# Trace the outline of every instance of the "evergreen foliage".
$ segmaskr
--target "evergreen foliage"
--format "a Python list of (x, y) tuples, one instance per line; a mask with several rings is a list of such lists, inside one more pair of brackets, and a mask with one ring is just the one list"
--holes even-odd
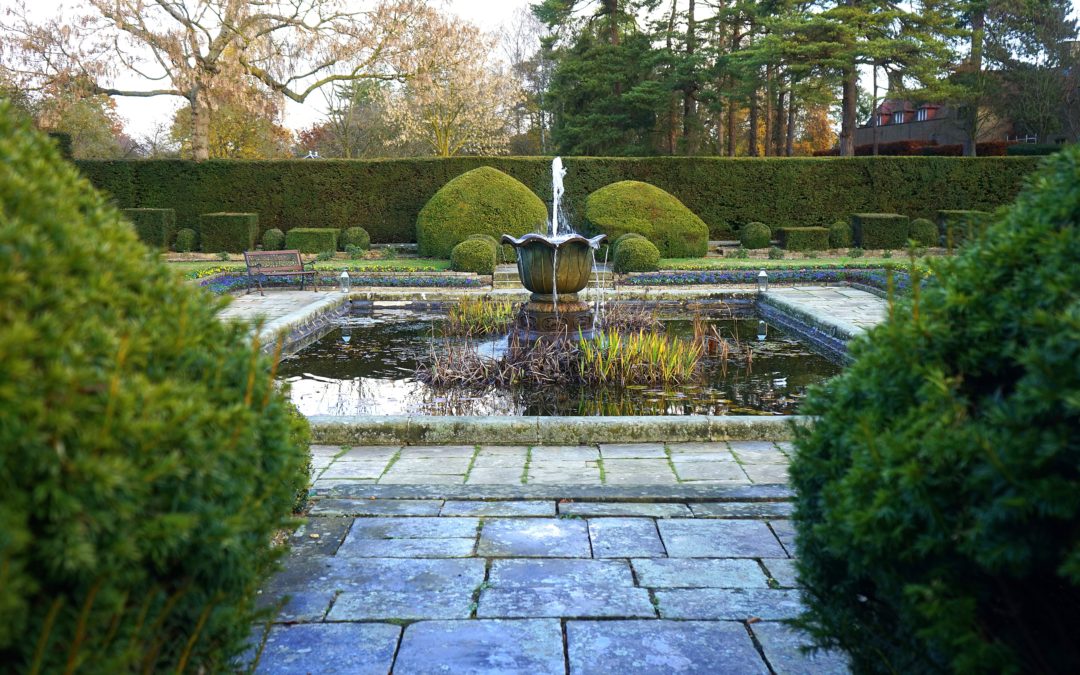
[(262, 236), (262, 249), (265, 251), (272, 251), (283, 250), (285, 243), (285, 235), (279, 228), (270, 228), (265, 231)]
[(814, 427), (799, 429), (791, 477), (795, 490), (799, 573), (809, 610), (802, 620), (824, 646), (838, 646), (849, 652), (855, 672), (906, 673), (950, 672), (1078, 672), (1080, 651), (1073, 627), (1080, 624), (1080, 423), (1080, 309), (1080, 147), (1052, 155), (1011, 209), (953, 260), (944, 260), (926, 285), (913, 276), (911, 297), (892, 304), (887, 321), (850, 345), (854, 364), (808, 397), (804, 413), (816, 416)]
[(296, 250), (302, 253), (332, 253), (338, 249), (338, 238), (341, 231), (331, 228), (293, 228), (286, 233), (285, 246), (290, 250)]
[(632, 272), (650, 272), (655, 271), (659, 268), (660, 252), (652, 242), (643, 238), (631, 238), (625, 240), (616, 247), (614, 252), (613, 267), (615, 272), (621, 274)]
[(851, 223), (847, 221), (841, 220), (829, 225), (829, 248), (838, 249), (852, 247), (854, 240), (853, 229)]
[(781, 248), (790, 251), (821, 251), (829, 248), (829, 229), (822, 227), (788, 228), (778, 228), (778, 236)]
[(178, 252), (191, 252), (197, 250), (198, 246), (198, 234), (195, 229), (187, 228), (178, 229), (174, 242), (174, 249)]
[(176, 230), (175, 210), (171, 209), (159, 209), (141, 208), (139, 209), (123, 209), (122, 213), (134, 226), (138, 238), (146, 244), (156, 249), (167, 250), (172, 244)]
[(497, 239), (505, 233), (518, 237), (530, 232), (545, 231), (547, 220), (547, 208), (539, 198), (521, 182), (496, 169), (485, 166), (462, 174), (447, 183), (434, 195), (420, 211), (416, 221), (416, 239), (420, 256), (447, 258), (454, 247), (472, 234), (486, 234)]
[(938, 226), (928, 219), (922, 218), (917, 218), (910, 221), (909, 237), (919, 246), (930, 247), (938, 246), (939, 242)]
[(370, 237), (368, 232), (362, 227), (351, 227), (346, 229), (340, 234), (338, 243), (342, 250), (351, 245), (357, 247), (362, 250), (366, 250), (370, 249)]
[(751, 222), (739, 230), (739, 238), (741, 246), (747, 249), (761, 249), (769, 247), (771, 241), (772, 233), (769, 227), (763, 223), (757, 222)]
[[(825, 226), (859, 212), (893, 212), (934, 219), (939, 209), (992, 209), (1015, 198), (1024, 176), (1037, 166), (1038, 158), (999, 157), (971, 159), (944, 157), (779, 158), (567, 158), (566, 194), (562, 203), (571, 223), (581, 226), (586, 197), (602, 187), (623, 180), (645, 181), (672, 194), (709, 225), (711, 239), (733, 239), (735, 230), (767, 213), (773, 222), (794, 226)], [(396, 243), (416, 241), (418, 213), (439, 189), (456, 176), (485, 165), (509, 174), (545, 200), (551, 199), (551, 167), (548, 158), (462, 157), (446, 159), (303, 161), (211, 161), (196, 163), (177, 160), (79, 161), (75, 163), (97, 188), (110, 194), (117, 203), (135, 207), (173, 207), (179, 227), (196, 228), (199, 214), (223, 211), (256, 211), (263, 228), (332, 227), (343, 230), (361, 221), (375, 243)], [(497, 238), (503, 231), (489, 231)]]
[(856, 246), (866, 249), (896, 249), (905, 247), (909, 236), (909, 219), (905, 216), (892, 213), (857, 213), (852, 215), (852, 225), (854, 242)]
[(950, 249), (976, 237), (988, 226), (992, 219), (992, 215), (988, 212), (975, 210), (938, 210), (937, 215), (939, 233), (946, 246)]
[(493, 274), (496, 262), (496, 254), (497, 246), (485, 239), (472, 238), (455, 245), (450, 254), (451, 268), (456, 271), (487, 275)]
[(279, 554), (270, 549), (272, 536), (286, 526), (298, 491), (303, 454), (293, 440), (287, 400), (272, 378), (271, 360), (252, 344), (248, 327), (217, 320), (223, 302), (184, 282), (139, 243), (129, 224), (64, 161), (52, 143), (12, 116), (8, 104), (0, 104), (0, 224), (0, 469), (0, 663), (13, 672), (224, 672), (248, 640), (254, 618), (254, 595)]
[(664, 257), (703, 257), (707, 252), (709, 233), (708, 226), (676, 198), (658, 187), (637, 181), (623, 181), (600, 188), (586, 199), (584, 212), (586, 228), (593, 234), (605, 234), (611, 241), (628, 232), (640, 234), (653, 243)]
[(219, 252), (240, 253), (254, 249), (259, 226), (259, 218), (257, 213), (208, 213), (199, 216), (199, 240), (203, 252)]

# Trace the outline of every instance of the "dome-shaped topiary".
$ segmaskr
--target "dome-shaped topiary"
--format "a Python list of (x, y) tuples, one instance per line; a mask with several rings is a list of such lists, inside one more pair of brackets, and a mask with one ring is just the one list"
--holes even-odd
[(187, 228), (178, 229), (173, 245), (174, 250), (178, 252), (188, 252), (195, 251), (198, 247), (198, 233), (193, 229)]
[(658, 270), (660, 253), (657, 247), (651, 242), (643, 238), (630, 238), (622, 241), (615, 250), (613, 263), (614, 271), (621, 274), (632, 272), (649, 272)]
[(769, 227), (763, 223), (759, 222), (750, 222), (741, 228), (739, 232), (739, 237), (742, 247), (748, 249), (763, 249), (769, 247), (772, 235)]
[(917, 218), (910, 221), (909, 226), (909, 237), (919, 246), (931, 247), (938, 246), (939, 240), (939, 234), (937, 225), (933, 222), (924, 218)]
[(447, 258), (452, 248), (472, 234), (486, 234), (498, 239), (505, 233), (518, 237), (531, 232), (545, 231), (547, 222), (547, 209), (543, 202), (526, 186), (507, 174), (490, 167), (481, 167), (458, 176), (442, 187), (427, 203), (419, 213), (417, 221), (417, 235), (418, 251), (421, 256)]
[(366, 250), (370, 249), (370, 237), (368, 232), (362, 227), (351, 227), (343, 230), (339, 237), (338, 244), (341, 250), (345, 250), (349, 246), (355, 246), (362, 250)]
[(829, 231), (828, 235), (829, 241), (829, 246), (834, 249), (847, 248), (852, 248), (854, 236), (853, 233), (853, 228), (850, 222), (846, 221), (837, 221), (829, 227)]
[(277, 228), (272, 228), (264, 231), (261, 242), (263, 251), (275, 251), (282, 250), (285, 244), (285, 235), (283, 231)]
[(460, 243), (453, 248), (450, 255), (452, 270), (487, 275), (493, 274), (496, 261), (496, 246), (485, 239), (477, 238), (467, 240)]
[(139, 243), (129, 224), (61, 157), (50, 140), (16, 121), (8, 103), (0, 105), (0, 264), (7, 281), (0, 285), (0, 446), (0, 615), (0, 660), (15, 671), (121, 673), (141, 671), (225, 672), (250, 635), (255, 591), (277, 557), (270, 542), (288, 522), (306, 459), (296, 442), (288, 402), (271, 377), (271, 358), (261, 353), (246, 324), (220, 322), (217, 314), (226, 303), (184, 282)]
[(822, 642), (848, 651), (854, 672), (924, 673), (939, 672), (1080, 672), (1080, 643), (1070, 626), (1080, 625), (1080, 396), (1080, 148), (1071, 147), (1046, 160), (1012, 208), (954, 260), (940, 261), (931, 281), (892, 308), (885, 322), (852, 344), (853, 364), (807, 398), (803, 413), (816, 417), (813, 427), (800, 429), (790, 475), (798, 496), (795, 513), (800, 577), (809, 611), (803, 621)]
[(708, 226), (674, 196), (655, 186), (637, 181), (623, 181), (608, 185), (592, 193), (586, 200), (584, 212), (585, 225), (592, 234), (606, 234), (611, 242), (626, 232), (641, 234), (655, 245), (663, 257), (701, 257), (707, 254), (709, 233)]
[(496, 249), (497, 262), (502, 262), (504, 263), (516, 261), (516, 255), (512, 246), (500, 244), (499, 240), (492, 236), (487, 234), (474, 234), (468, 236), (465, 240), (474, 239), (482, 239), (491, 243)]
[(621, 242), (634, 238), (641, 239), (647, 239), (644, 236), (636, 232), (629, 232), (618, 236), (611, 244), (612, 250), (617, 249)]

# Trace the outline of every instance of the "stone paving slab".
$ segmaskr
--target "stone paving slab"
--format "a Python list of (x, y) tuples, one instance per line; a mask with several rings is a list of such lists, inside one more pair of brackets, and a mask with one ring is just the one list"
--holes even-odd
[(453, 590), (445, 591), (403, 592), (397, 591), (368, 591), (361, 593), (343, 593), (338, 596), (327, 615), (329, 621), (412, 620), (449, 619), (468, 619), (472, 612), (472, 589), (464, 591)]
[(627, 518), (591, 518), (587, 521), (593, 556), (597, 558), (622, 558), (664, 556), (666, 552), (658, 534), (655, 522), (648, 518)]
[(769, 525), (790, 556), (794, 556), (796, 548), (795, 541), (795, 530), (793, 525), (790, 520), (770, 520)]
[(772, 501), (793, 499), (794, 493), (787, 485), (771, 484), (684, 483), (674, 485), (633, 485), (533, 484), (463, 485), (404, 485), (354, 484), (340, 485), (325, 491), (315, 490), (315, 499), (324, 498), (360, 500), (423, 500), (427, 499), (474, 500), (498, 499), (503, 500), (537, 500), (624, 501), (642, 503), (684, 501)]
[(794, 588), (798, 586), (796, 564), (795, 559), (768, 559), (763, 561), (771, 577), (776, 580), (781, 587)]
[(476, 533), (479, 522), (476, 518), (451, 518), (446, 519), (385, 517), (357, 519), (338, 550), (338, 555), (360, 557), (464, 557), (472, 555), (475, 547)]
[(719, 502), (693, 503), (689, 505), (695, 517), (744, 519), (751, 518), (789, 518), (794, 510), (791, 502), (783, 502)]
[(568, 502), (558, 504), (558, 513), (583, 516), (635, 516), (657, 518), (675, 518), (688, 517), (692, 515), (691, 508), (685, 504), (673, 503), (605, 503), (583, 502)]
[(485, 521), (477, 548), (477, 555), (491, 557), (516, 557), (589, 558), (591, 553), (587, 524), (583, 521), (552, 518), (532, 518), (528, 519), (498, 519)]
[(667, 459), (664, 443), (635, 443), (633, 444), (599, 444), (600, 455), (605, 461), (612, 459), (651, 458)]
[(797, 591), (789, 590), (735, 588), (731, 589), (697, 588), (686, 589), (656, 590), (656, 596), (661, 617), (673, 619), (746, 621), (751, 619), (772, 620), (794, 619), (804, 611)]
[(564, 674), (562, 634), (560, 621), (552, 619), (513, 620), (487, 619), (467, 621), (425, 621), (412, 624), (405, 629), (394, 667), (395, 675), (426, 675), (430, 673), (448, 673), (465, 675), (487, 673), (515, 673)]
[(568, 621), (566, 629), (570, 673), (584, 675), (668, 674), (678, 673), (710, 675), (718, 673), (768, 673), (745, 629), (741, 624), (730, 622), (704, 622), (638, 621)]
[(672, 519), (656, 521), (658, 528), (670, 557), (711, 558), (787, 558), (787, 553), (764, 521), (752, 520), (708, 520)]
[(274, 626), (269, 633), (256, 672), (271, 675), (306, 675), (312, 672), (312, 654), (318, 655), (318, 672), (346, 675), (384, 675), (391, 669), (402, 628), (394, 625), (371, 623), (358, 624), (344, 623), (340, 624), (303, 624), (292, 626)]
[(699, 559), (651, 558), (649, 559), (635, 559), (631, 561), (639, 585), (656, 589), (669, 588), (768, 588), (768, 580), (757, 561), (746, 559)]
[(764, 654), (776, 675), (845, 675), (850, 672), (847, 659), (841, 652), (829, 651), (821, 651), (810, 654), (803, 654), (802, 647), (812, 644), (806, 635), (783, 623), (775, 622), (761, 622), (750, 625), (755, 637), (761, 645)]
[(376, 516), (391, 515), (414, 516), (437, 516), (443, 504), (442, 500), (422, 500), (324, 499), (316, 502), (311, 509), (311, 515), (316, 516)]
[(445, 516), (513, 517), (551, 517), (556, 515), (556, 504), (552, 501), (446, 501), (439, 515)]

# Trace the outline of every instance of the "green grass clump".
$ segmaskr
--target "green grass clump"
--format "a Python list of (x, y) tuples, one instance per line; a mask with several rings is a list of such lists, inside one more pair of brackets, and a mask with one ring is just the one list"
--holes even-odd
[(0, 615), (0, 661), (12, 672), (226, 672), (247, 641), (255, 618), (254, 595), (280, 555), (270, 545), (275, 534), (285, 527), (305, 481), (306, 454), (295, 438), (302, 420), (292, 417), (286, 396), (274, 382), (273, 360), (253, 344), (249, 326), (218, 321), (223, 302), (184, 282), (147, 251), (123, 217), (64, 161), (50, 141), (18, 121), (6, 102), (0, 104), (0, 234), (0, 448)]
[(844, 648), (856, 673), (1080, 672), (1080, 645), (1072, 628), (1080, 624), (1080, 373), (1080, 148), (1074, 146), (1048, 158), (1013, 206), (954, 259), (943, 259), (926, 285), (913, 273), (910, 298), (891, 305), (888, 320), (851, 344), (852, 365), (809, 396), (802, 411), (816, 422), (799, 430), (791, 477), (795, 490), (799, 574), (808, 610), (802, 621), (822, 645)]
[(514, 321), (517, 311), (517, 305), (509, 301), (497, 301), (474, 298), (467, 298), (450, 307), (447, 320), (443, 328), (444, 335), (456, 336), (485, 335), (506, 332)]
[(527, 233), (545, 230), (547, 221), (547, 208), (541, 200), (523, 184), (505, 173), (490, 167), (481, 167), (462, 174), (451, 180), (436, 192), (420, 211), (416, 220), (416, 233), (419, 255), (429, 257), (449, 257), (452, 249), (472, 234), (486, 234), (498, 240), (504, 233), (519, 237)]
[(647, 331), (624, 333), (617, 331), (604, 331), (592, 339), (582, 339), (579, 344), (578, 362), (581, 382), (593, 384), (623, 386), (635, 384), (673, 384), (689, 381), (697, 376), (702, 353), (700, 346), (689, 341), (673, 339), (661, 333)]
[(763, 223), (759, 222), (751, 222), (739, 230), (739, 239), (742, 247), (748, 249), (761, 249), (769, 247), (772, 233), (769, 227)]
[(496, 246), (483, 239), (469, 239), (458, 244), (451, 250), (451, 269), (456, 271), (487, 275), (493, 274), (496, 261)]
[(632, 272), (646, 272), (655, 271), (659, 268), (660, 252), (654, 244), (646, 239), (631, 238), (622, 241), (615, 249), (613, 263), (614, 272), (621, 274)]
[(703, 257), (707, 253), (709, 228), (703, 221), (674, 196), (655, 186), (637, 181), (621, 181), (596, 190), (586, 198), (584, 212), (586, 228), (593, 234), (605, 234), (610, 242), (629, 232), (640, 234), (654, 244), (664, 257)]

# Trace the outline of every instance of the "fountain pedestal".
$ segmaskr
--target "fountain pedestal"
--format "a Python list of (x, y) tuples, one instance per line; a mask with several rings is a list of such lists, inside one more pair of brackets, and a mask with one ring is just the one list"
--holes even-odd
[(578, 335), (587, 338), (593, 337), (594, 329), (592, 306), (587, 302), (580, 300), (576, 294), (560, 295), (556, 303), (553, 296), (534, 294), (528, 303), (524, 305), (515, 322), (514, 329), (523, 342), (532, 343), (539, 339), (556, 339), (562, 337), (577, 339)]

